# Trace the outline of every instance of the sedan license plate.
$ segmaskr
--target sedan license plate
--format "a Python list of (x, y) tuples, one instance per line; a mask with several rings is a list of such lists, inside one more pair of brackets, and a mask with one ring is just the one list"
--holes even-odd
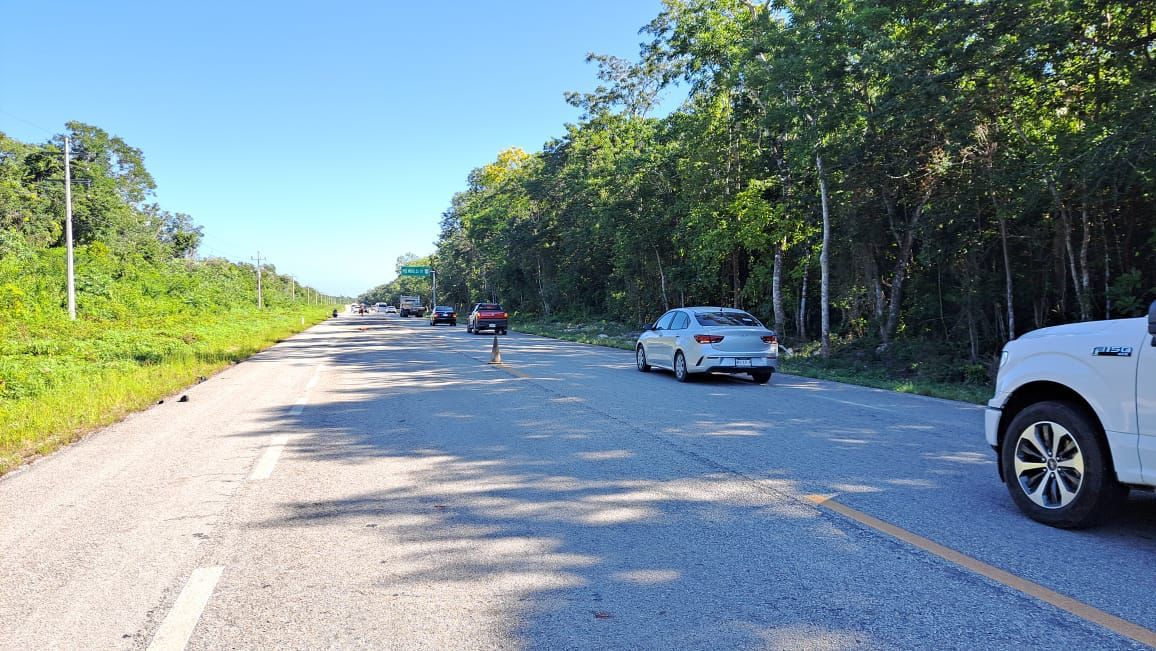
[(736, 359), (736, 365), (740, 367), (747, 367), (751, 366), (751, 359)]

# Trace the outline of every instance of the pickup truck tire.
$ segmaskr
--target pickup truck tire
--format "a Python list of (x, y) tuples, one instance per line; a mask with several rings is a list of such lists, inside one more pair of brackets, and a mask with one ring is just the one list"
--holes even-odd
[(1072, 529), (1093, 526), (1109, 516), (1127, 494), (1127, 489), (1117, 482), (1094, 418), (1078, 405), (1060, 401), (1044, 401), (1025, 407), (1010, 423), (1002, 441), (1000, 456), (1005, 482), (1013, 500), (1024, 513), (1038, 521), (1055, 527)]

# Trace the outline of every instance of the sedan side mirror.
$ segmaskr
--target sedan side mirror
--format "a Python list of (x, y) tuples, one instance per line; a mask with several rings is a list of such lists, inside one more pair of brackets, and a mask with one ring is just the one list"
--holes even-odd
[(653, 323), (649, 323), (647, 324), (646, 324), (642, 327), (643, 331), (652, 331), (655, 329)]
[[(1156, 335), (1156, 300), (1150, 306), (1148, 314), (1148, 332), (1152, 335)], [(1156, 341), (1154, 341), (1154, 345), (1156, 345)]]

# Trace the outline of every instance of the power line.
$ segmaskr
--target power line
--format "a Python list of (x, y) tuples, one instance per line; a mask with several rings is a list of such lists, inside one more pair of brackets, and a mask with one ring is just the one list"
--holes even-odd
[(52, 136), (57, 135), (56, 133), (42, 126), (20, 117), (0, 108), (0, 112), (12, 118), (29, 126), (31, 126), (44, 132)]

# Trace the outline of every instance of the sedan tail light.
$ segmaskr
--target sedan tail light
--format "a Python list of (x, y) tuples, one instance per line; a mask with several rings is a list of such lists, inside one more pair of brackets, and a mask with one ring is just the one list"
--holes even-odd
[(766, 336), (762, 336), (761, 339), (764, 343), (773, 344), (777, 343), (777, 335), (768, 335)]
[(725, 336), (706, 334), (696, 334), (694, 337), (695, 341), (701, 344), (711, 343), (712, 344), (722, 342)]

